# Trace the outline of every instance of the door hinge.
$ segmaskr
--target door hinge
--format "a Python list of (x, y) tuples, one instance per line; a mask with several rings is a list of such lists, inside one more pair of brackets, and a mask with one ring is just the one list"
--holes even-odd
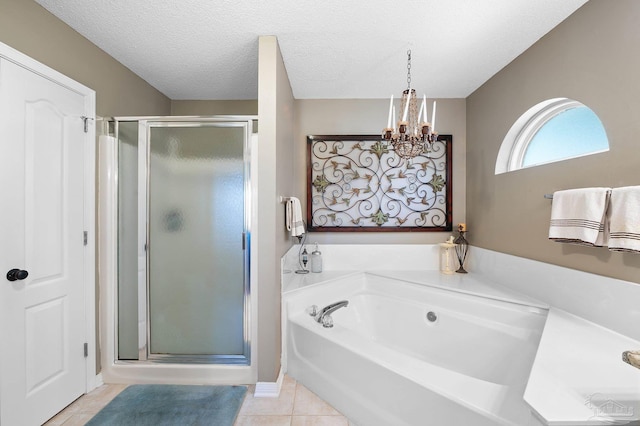
[(84, 356), (85, 358), (88, 357), (88, 343), (84, 343)]
[(246, 233), (242, 233), (242, 250), (246, 250)]
[(85, 247), (88, 243), (88, 231), (83, 231), (83, 243)]
[(94, 120), (94, 118), (85, 116), (82, 116), (81, 119), (83, 120), (84, 130), (85, 133), (88, 133), (89, 128), (88, 127), (88, 120)]

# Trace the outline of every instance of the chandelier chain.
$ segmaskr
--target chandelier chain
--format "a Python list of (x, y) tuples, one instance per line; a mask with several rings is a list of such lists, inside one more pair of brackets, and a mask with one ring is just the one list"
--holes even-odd
[(407, 53), (408, 57), (407, 68), (407, 79), (408, 89), (412, 88), (411, 87), (411, 73), (410, 75), (411, 69), (411, 50), (408, 50)]

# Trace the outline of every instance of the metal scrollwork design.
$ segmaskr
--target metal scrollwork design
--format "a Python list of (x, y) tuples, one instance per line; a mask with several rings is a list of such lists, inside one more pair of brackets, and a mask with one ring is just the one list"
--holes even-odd
[(353, 136), (308, 136), (308, 156), (307, 211), (310, 231), (451, 231), (451, 135), (440, 135), (423, 154), (409, 160), (402, 159), (394, 153), (393, 147), (377, 135)]

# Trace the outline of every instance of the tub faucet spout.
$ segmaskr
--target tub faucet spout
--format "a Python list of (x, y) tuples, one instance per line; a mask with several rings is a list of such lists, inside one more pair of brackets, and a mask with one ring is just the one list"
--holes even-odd
[(315, 320), (326, 328), (333, 327), (333, 323), (332, 319), (330, 315), (335, 311), (343, 307), (347, 307), (349, 303), (346, 299), (342, 301), (336, 302), (328, 305), (320, 310), (314, 317)]

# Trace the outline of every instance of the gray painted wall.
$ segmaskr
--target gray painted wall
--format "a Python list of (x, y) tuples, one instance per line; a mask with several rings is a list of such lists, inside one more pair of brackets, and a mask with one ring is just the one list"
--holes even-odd
[(0, 5), (0, 41), (56, 70), (96, 91), (96, 111), (99, 116), (158, 115), (169, 115), (171, 110), (170, 100), (131, 71), (32, 0), (1, 0)]
[[(640, 101), (640, 56), (637, 51), (640, 44), (640, 2), (633, 0), (591, 0), (467, 98), (467, 219), (470, 243), (484, 248), (625, 280), (639, 282), (640, 255), (613, 253), (604, 248), (591, 248), (550, 242), (547, 238), (551, 205), (542, 195), (556, 190), (596, 186), (616, 187), (640, 184), (640, 155), (638, 150)], [(599, 115), (606, 129), (610, 144), (609, 152), (494, 176), (496, 157), (503, 138), (515, 120), (529, 108), (541, 101), (555, 97), (573, 98), (587, 105)]]
[(258, 188), (257, 199), (259, 214), (257, 229), (253, 234), (257, 240), (259, 255), (254, 260), (258, 262), (258, 289), (252, 289), (252, 294), (258, 294), (258, 381), (271, 382), (276, 381), (280, 368), (281, 339), (280, 324), (281, 287), (280, 282), (280, 258), (290, 248), (292, 241), (286, 236), (284, 218), (284, 205), (278, 202), (278, 195), (286, 195), (291, 193), (291, 177), (293, 173), (292, 155), (293, 127), (293, 95), (275, 35), (259, 38), (259, 65), (258, 112), (260, 129), (258, 143)]
[(202, 115), (258, 115), (258, 100), (171, 100), (171, 115), (177, 116)]
[[(316, 135), (337, 134), (341, 135), (360, 134), (379, 134), (386, 124), (389, 99), (370, 99), (364, 100), (342, 99), (340, 100), (295, 100), (294, 193), (303, 203), (303, 214), (306, 214), (306, 201), (307, 135)], [(464, 99), (437, 99), (437, 129), (440, 134), (453, 134), (453, 177), (452, 205), (454, 229), (457, 223), (463, 222), (466, 214), (465, 190), (466, 184), (465, 172), (466, 168), (466, 103)], [(315, 232), (309, 234), (307, 243), (318, 241), (321, 244), (431, 244), (445, 241), (451, 233), (433, 232), (343, 232), (339, 233)], [(403, 88), (398, 86), (398, 96)]]

